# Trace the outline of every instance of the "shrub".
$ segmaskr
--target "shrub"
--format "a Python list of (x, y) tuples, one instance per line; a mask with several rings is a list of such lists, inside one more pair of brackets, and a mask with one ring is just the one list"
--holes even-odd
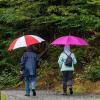
[(13, 66), (13, 65), (8, 63), (4, 61), (1, 61), (0, 64), (0, 89), (4, 88), (15, 85), (18, 80), (18, 68), (17, 67), (19, 66)]
[(95, 60), (88, 65), (86, 67), (84, 73), (84, 78), (88, 80), (95, 81), (99, 81), (100, 79), (100, 57), (97, 57)]

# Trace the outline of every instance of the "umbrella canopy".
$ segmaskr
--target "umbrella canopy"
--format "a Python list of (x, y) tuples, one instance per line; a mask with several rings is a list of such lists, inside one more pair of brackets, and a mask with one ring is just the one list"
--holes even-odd
[(14, 40), (13, 41), (10, 45), (8, 49), (8, 51), (9, 51), (22, 47), (26, 47), (31, 45), (40, 43), (44, 41), (46, 41), (38, 36), (34, 35), (26, 35), (18, 38), (17, 38)]
[(51, 43), (53, 45), (88, 45), (88, 43), (83, 39), (79, 37), (73, 36), (64, 36), (59, 38), (58, 38)]

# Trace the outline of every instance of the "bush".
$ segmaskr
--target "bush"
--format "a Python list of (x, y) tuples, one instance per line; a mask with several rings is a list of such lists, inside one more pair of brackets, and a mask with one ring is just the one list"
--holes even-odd
[(4, 88), (2, 89), (9, 87), (9, 86), (13, 87), (16, 83), (18, 79), (18, 75), (13, 76), (12, 73), (2, 72), (2, 75), (0, 77), (0, 89)]
[(18, 80), (18, 68), (17, 67), (19, 66), (13, 66), (13, 65), (8, 63), (4, 61), (1, 61), (0, 64), (0, 89), (10, 87), (8, 86), (12, 86), (15, 85)]
[(45, 60), (41, 62), (42, 64), (38, 70), (37, 72), (38, 72), (37, 78), (38, 82), (38, 88), (41, 89), (50, 89), (55, 87), (55, 86), (58, 82), (60, 78), (60, 75), (59, 70), (57, 67), (56, 69), (52, 67), (51, 66), (48, 61)]
[(84, 78), (88, 80), (95, 81), (99, 81), (100, 79), (100, 57), (99, 57), (95, 59), (91, 64), (86, 66), (84, 74)]

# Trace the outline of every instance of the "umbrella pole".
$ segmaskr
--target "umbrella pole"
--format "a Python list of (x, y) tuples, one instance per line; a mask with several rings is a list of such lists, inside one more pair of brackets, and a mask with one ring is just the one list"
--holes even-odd
[(26, 32), (23, 32), (23, 37), (25, 33)]

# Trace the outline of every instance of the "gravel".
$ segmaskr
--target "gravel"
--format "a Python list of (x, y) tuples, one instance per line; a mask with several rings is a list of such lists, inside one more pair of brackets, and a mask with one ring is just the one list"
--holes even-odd
[(1, 93), (5, 94), (7, 96), (7, 100), (100, 100), (100, 95), (88, 94), (82, 94), (84, 95), (80, 94), (74, 94), (73, 96), (67, 95), (68, 96), (64, 96), (60, 93), (57, 93), (49, 91), (45, 91), (39, 90), (37, 92), (37, 96), (34, 97), (34, 95), (33, 97), (31, 92), (30, 97), (28, 97), (24, 96), (24, 91), (22, 90), (2, 90)]

